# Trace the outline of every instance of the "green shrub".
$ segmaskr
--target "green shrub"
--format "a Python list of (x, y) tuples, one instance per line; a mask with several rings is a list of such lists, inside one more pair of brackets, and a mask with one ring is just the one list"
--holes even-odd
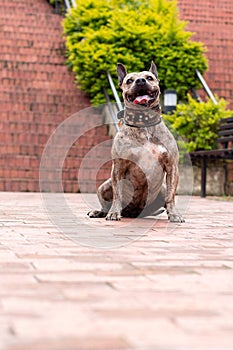
[(199, 103), (195, 100), (188, 96), (188, 104), (181, 104), (177, 105), (176, 111), (172, 114), (164, 115), (164, 119), (170, 123), (172, 128), (174, 128), (179, 135), (183, 138), (186, 144), (187, 151), (190, 152), (198, 150), (204, 150), (215, 149), (217, 146), (216, 142), (217, 138), (217, 130), (219, 126), (219, 120), (222, 118), (226, 118), (232, 115), (232, 111), (226, 109), (227, 102), (222, 99), (218, 101), (218, 104), (216, 105), (210, 100), (203, 102)]
[(56, 12), (62, 15), (64, 15), (66, 11), (65, 5), (63, 0), (47, 0), (56, 10)]
[(176, 0), (146, 0), (142, 1), (134, 0), (129, 1), (121, 0), (79, 0), (77, 7), (67, 14), (63, 24), (66, 41), (68, 64), (75, 73), (77, 82), (83, 90), (89, 93), (93, 103), (98, 104), (104, 102), (103, 88), (109, 85), (106, 76), (106, 71), (109, 70), (117, 85), (116, 64), (120, 62), (126, 65), (128, 71), (137, 71), (149, 69), (152, 58), (156, 63), (159, 73), (161, 90), (172, 88), (176, 90), (180, 99), (184, 99), (189, 87), (197, 87), (198, 83), (195, 74), (195, 69), (199, 69), (203, 73), (207, 67), (207, 63), (204, 53), (205, 49), (202, 44), (190, 40), (192, 33), (185, 31), (185, 22), (179, 20)]
[(48, 0), (48, 1), (53, 7), (55, 4), (56, 3), (62, 4), (65, 2), (62, 0)]

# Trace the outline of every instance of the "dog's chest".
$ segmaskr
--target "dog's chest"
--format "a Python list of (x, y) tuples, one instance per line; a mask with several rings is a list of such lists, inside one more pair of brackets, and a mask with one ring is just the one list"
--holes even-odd
[(130, 153), (140, 153), (139, 155), (143, 156), (144, 151), (146, 152), (151, 151), (154, 155), (158, 155), (167, 151), (167, 149), (164, 143), (160, 133), (155, 133), (154, 127), (136, 128), (127, 127), (123, 127), (118, 133), (115, 138), (113, 144), (113, 153), (119, 156), (126, 155)]
[(140, 168), (149, 173), (154, 167), (162, 166), (163, 160), (166, 156), (168, 151), (161, 139), (161, 135), (155, 133), (154, 127), (144, 128), (133, 128), (125, 127), (118, 133), (114, 140), (112, 151), (113, 158), (119, 158), (132, 161), (133, 162), (140, 166)]

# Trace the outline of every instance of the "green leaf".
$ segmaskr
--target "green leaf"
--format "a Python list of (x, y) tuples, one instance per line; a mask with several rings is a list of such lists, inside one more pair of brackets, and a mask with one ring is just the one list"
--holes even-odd
[(105, 74), (106, 70), (110, 70), (117, 85), (116, 66), (117, 62), (121, 62), (126, 65), (128, 71), (136, 71), (148, 69), (152, 58), (157, 63), (159, 74), (161, 91), (170, 88), (176, 88), (179, 99), (183, 100), (187, 99), (187, 92), (190, 87), (200, 87), (195, 74), (195, 68), (203, 73), (207, 68), (207, 61), (203, 44), (189, 40), (192, 34), (185, 30), (185, 22), (179, 19), (176, 0), (147, 0), (143, 1), (133, 0), (79, 0), (77, 7), (67, 14), (63, 22), (64, 34), (66, 42), (68, 65), (75, 72), (76, 80), (81, 88), (89, 93), (93, 103), (106, 102), (102, 90), (103, 86), (108, 87), (108, 82)]
[(184, 140), (188, 151), (204, 150), (213, 149), (217, 147), (217, 132), (219, 125), (220, 119), (225, 118), (232, 116), (233, 112), (226, 109), (226, 101), (222, 99), (218, 99), (218, 104), (216, 105), (210, 100), (203, 102), (199, 103), (195, 100), (188, 96), (188, 103), (182, 104), (177, 105), (177, 109), (173, 114), (164, 116), (164, 119), (168, 121), (171, 125)]

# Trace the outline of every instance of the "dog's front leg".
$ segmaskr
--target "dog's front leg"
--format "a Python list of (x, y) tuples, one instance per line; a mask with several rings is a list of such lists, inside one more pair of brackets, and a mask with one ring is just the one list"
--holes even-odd
[(112, 169), (111, 176), (112, 182), (113, 198), (112, 205), (106, 217), (106, 220), (115, 220), (117, 221), (121, 219), (122, 203), (122, 184), (121, 180), (123, 180), (124, 170), (123, 172), (124, 166), (123, 168), (121, 163), (124, 161), (120, 159), (113, 159)]
[(178, 174), (178, 169), (177, 165), (173, 165), (167, 168), (166, 171), (166, 190), (165, 205), (169, 221), (174, 222), (184, 222), (184, 218), (180, 215), (175, 206), (175, 197), (176, 191), (178, 184), (179, 175)]

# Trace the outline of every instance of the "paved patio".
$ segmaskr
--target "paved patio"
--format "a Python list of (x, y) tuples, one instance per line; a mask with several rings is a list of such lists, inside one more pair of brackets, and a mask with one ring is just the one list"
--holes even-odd
[[(102, 219), (91, 221), (85, 215), (87, 209), (94, 200), (92, 195), (71, 194), (66, 196), (66, 205), (60, 205), (59, 200), (54, 199), (54, 206), (59, 214), (55, 217), (48, 200), (37, 193), (0, 193), (0, 350), (7, 350), (155, 350), (205, 349), (218, 350), (233, 349), (233, 202), (220, 200), (193, 197), (190, 202), (184, 198), (186, 205), (186, 222), (175, 226), (169, 225), (164, 214), (155, 219), (150, 218), (130, 221), (125, 219), (118, 223), (109, 223)], [(67, 216), (67, 205), (71, 214)]]

